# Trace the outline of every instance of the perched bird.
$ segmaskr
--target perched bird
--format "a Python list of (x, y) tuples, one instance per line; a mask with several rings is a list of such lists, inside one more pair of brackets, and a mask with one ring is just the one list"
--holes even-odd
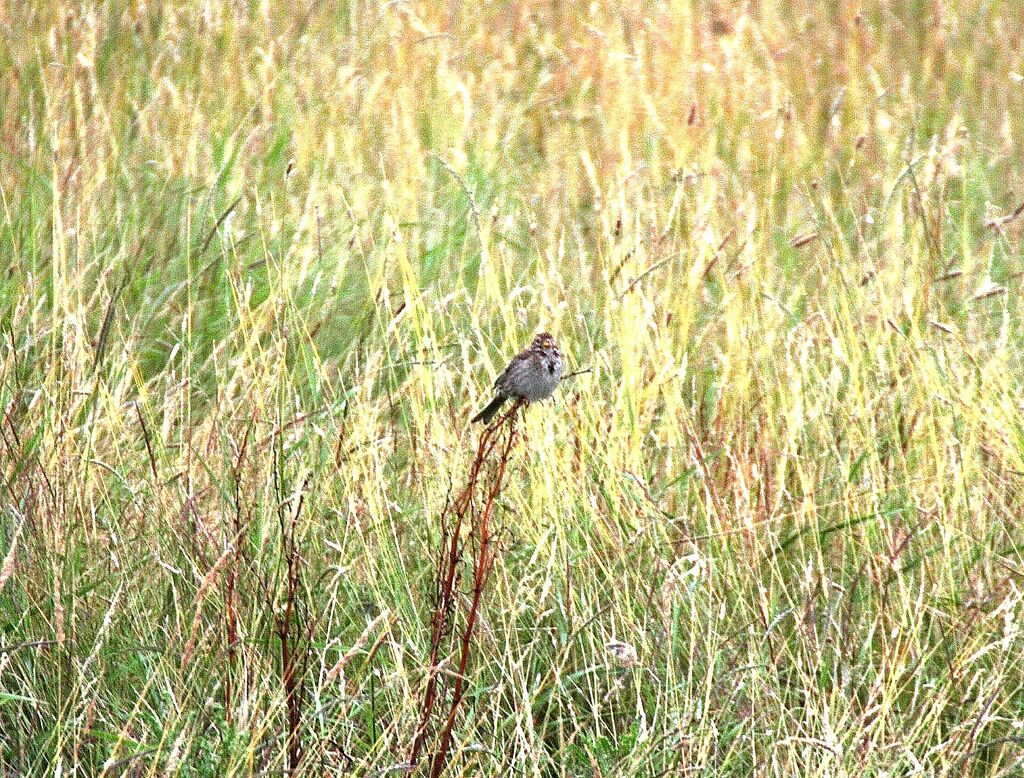
[(484, 409), (473, 418), (472, 422), (489, 423), (507, 399), (535, 402), (551, 396), (561, 379), (563, 368), (563, 357), (550, 333), (543, 332), (536, 335), (531, 345), (517, 355), (497, 378), (494, 385), (495, 397)]

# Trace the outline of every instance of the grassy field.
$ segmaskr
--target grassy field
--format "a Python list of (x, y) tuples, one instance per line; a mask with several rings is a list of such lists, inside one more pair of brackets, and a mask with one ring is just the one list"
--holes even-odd
[[(414, 774), (429, 775), (458, 685), (445, 775), (612, 776), (1019, 776), (1024, 774), (1024, 7), (1015, 0), (666, 0), (640, 3), (68, 0), (0, 4), (0, 776), (403, 775), (418, 731), (424, 741)], [(556, 335), (574, 371), (551, 400), (510, 419), (516, 430), (499, 493), (458, 531), (463, 559), (432, 669), (442, 543), (482, 434), (468, 423), (506, 361), (542, 328)], [(480, 512), (490, 504), (492, 561), (484, 589), (474, 594), (473, 557), (480, 552)], [(478, 602), (465, 671), (458, 671), (471, 603)], [(485, 464), (481, 478), (494, 483), (498, 465)]]

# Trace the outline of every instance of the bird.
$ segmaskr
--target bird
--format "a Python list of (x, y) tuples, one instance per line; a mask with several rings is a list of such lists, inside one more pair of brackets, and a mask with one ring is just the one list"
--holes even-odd
[(552, 335), (545, 331), (536, 335), (531, 345), (515, 356), (494, 383), (495, 395), (491, 402), (472, 419), (471, 423), (481, 422), (485, 425), (489, 423), (506, 400), (512, 399), (533, 402), (545, 399), (553, 394), (562, 376), (563, 368), (563, 357)]

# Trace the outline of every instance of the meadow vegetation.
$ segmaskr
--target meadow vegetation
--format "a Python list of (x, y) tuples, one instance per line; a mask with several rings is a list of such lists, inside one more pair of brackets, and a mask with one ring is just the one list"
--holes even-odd
[[(1024, 397), (1020, 308), (1024, 183), (1024, 7), (1015, 0), (819, 2), (815, 0), (669, 0), (632, 3), (183, 0), (7, 1), (0, 13), (0, 776), (400, 775), (411, 755), (427, 688), (442, 520), (468, 478), (481, 431), (468, 424), (504, 363), (542, 328), (554, 333), (578, 376), (520, 415), (492, 518), (494, 555), (463, 676), (455, 664), (472, 589), (470, 532), (438, 674), (441, 695), (462, 684), (446, 775), (689, 776), (1021, 775), (1024, 770), (1024, 495)], [(425, 734), (429, 755), (448, 711), (443, 704)]]

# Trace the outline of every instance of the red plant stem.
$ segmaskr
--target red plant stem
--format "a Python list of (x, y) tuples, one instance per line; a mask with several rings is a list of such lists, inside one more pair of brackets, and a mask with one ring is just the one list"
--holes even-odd
[(486, 577), (493, 559), (489, 556), (490, 526), (489, 522), (495, 501), (501, 489), (514, 437), (514, 431), (510, 431), (498, 465), (498, 470), (486, 500), (479, 524), (480, 544), (474, 579), (473, 597), (462, 636), (460, 658), (449, 713), (442, 732), (440, 746), (431, 765), (430, 778), (438, 778), (447, 760), (455, 719), (465, 691), (465, 680), (474, 629), (481, 603)]
[(282, 668), (288, 729), (287, 750), (287, 767), (290, 775), (298, 770), (302, 755), (300, 731), (303, 700), (303, 683), (299, 669), (299, 663), (296, 653), (299, 647), (299, 635), (292, 645), (291, 638), (293, 623), (293, 615), (298, 618), (297, 600), (300, 576), (300, 560), (296, 545), (296, 537), (298, 520), (303, 508), (305, 495), (309, 480), (308, 475), (300, 493), (296, 507), (287, 526), (282, 515), (282, 542), (286, 565), (287, 595), (284, 614), (277, 625), (281, 644)]
[[(522, 401), (518, 401), (498, 422), (487, 428), (481, 436), (466, 485), (453, 504), (447, 505), (441, 516), (441, 531), (440, 554), (437, 565), (437, 583), (436, 602), (432, 618), (431, 643), (429, 666), (430, 670), (424, 695), (421, 718), (414, 740), (409, 761), (411, 765), (417, 764), (438, 697), (438, 681), (441, 646), (448, 631), (449, 619), (454, 608), (456, 580), (460, 556), (459, 539), (462, 522), (470, 508), (482, 466), (497, 444), (496, 432), (521, 408)], [(511, 432), (503, 453), (496, 485), (488, 496), (481, 536), (481, 555), (478, 561), (474, 584), (474, 597), (463, 640), (460, 675), (449, 720), (454, 723), (454, 713), (463, 695), (461, 678), (468, 662), (468, 646), (481, 597), (486, 568), (481, 566), (486, 559), (488, 541), (487, 522), (500, 487), (514, 434)], [(448, 723), (443, 752), (447, 753), (452, 724)], [(445, 757), (435, 757), (431, 764), (443, 764)]]
[(237, 618), (235, 610), (235, 592), (237, 557), (237, 553), (235, 562), (228, 572), (226, 584), (227, 591), (226, 596), (226, 629), (228, 666), (224, 681), (225, 713), (226, 720), (229, 726), (232, 724), (232, 677), (236, 664), (237, 624)]
[[(450, 548), (445, 552), (445, 538), (442, 534), (441, 556), (438, 562), (439, 568), (439, 578), (444, 577), (438, 584), (437, 602), (432, 618), (431, 650), (430, 655), (430, 673), (424, 697), (421, 719), (414, 742), (410, 760), (410, 764), (416, 764), (425, 739), (430, 717), (437, 697), (437, 676), (440, 647), (444, 637), (448, 617), (453, 601), (454, 582), (457, 565), (458, 532), (461, 524), (461, 516), (456, 515), (455, 524), (452, 531)], [(444, 529), (442, 520), (442, 533)]]
[[(437, 673), (440, 663), (439, 654), (454, 601), (454, 591), (459, 557), (458, 543), (462, 520), (480, 470), (481, 463), (489, 450), (488, 445), (493, 430), (487, 429), (481, 439), (471, 469), (469, 481), (450, 512), (447, 507), (442, 514), (440, 523), (442, 534), (438, 564), (437, 598), (432, 620), (431, 648), (429, 665), (430, 673), (424, 695), (423, 709), (409, 762), (416, 765), (426, 737), (427, 729), (437, 696)], [(453, 516), (453, 523), (450, 529), (445, 525), (449, 516)]]

